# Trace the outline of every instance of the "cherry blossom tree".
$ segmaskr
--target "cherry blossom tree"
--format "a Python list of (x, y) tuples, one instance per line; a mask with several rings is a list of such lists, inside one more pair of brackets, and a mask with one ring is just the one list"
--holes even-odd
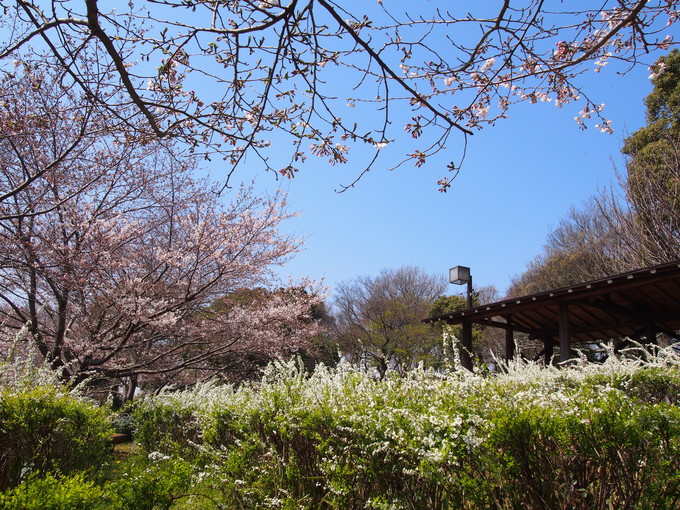
[[(267, 289), (262, 287), (241, 289), (219, 298), (206, 307), (199, 310), (192, 316), (193, 326), (202, 331), (203, 336), (220, 338), (229, 342), (229, 348), (210, 355), (186, 372), (184, 379), (194, 381), (217, 376), (233, 382), (259, 378), (263, 368), (277, 357), (295, 355), (312, 366), (320, 362), (332, 362), (329, 350), (337, 347), (330, 345), (324, 335), (329, 328), (328, 319), (323, 303), (318, 296), (310, 297), (308, 287), (290, 286), (285, 288)], [(158, 377), (158, 387), (169, 381), (163, 377)], [(176, 374), (171, 374), (173, 381), (177, 382)]]
[[(449, 2), (417, 2), (402, 13), (401, 3), (384, 0), (348, 4), (326, 0), (224, 0), (151, 0), (104, 5), (96, 0), (70, 1), (9, 0), (2, 3), (0, 58), (7, 68), (13, 60), (57, 66), (67, 74), (66, 81), (82, 90), (91, 103), (119, 121), (130, 137), (181, 140), (189, 150), (209, 156), (219, 154), (226, 160), (228, 177), (248, 155), (262, 167), (291, 178), (310, 154), (334, 164), (347, 163), (352, 149), (368, 161), (358, 171), (357, 178), (370, 169), (386, 146), (397, 145), (396, 158), (386, 164), (394, 168), (408, 161), (420, 166), (442, 149), (460, 141), (458, 154), (438, 184), (445, 192), (463, 162), (466, 137), (508, 115), (513, 103), (550, 101), (559, 106), (575, 103), (576, 122), (584, 128), (591, 122), (605, 133), (613, 129), (600, 101), (589, 96), (581, 78), (584, 72), (606, 73), (608, 63), (618, 62), (618, 72), (654, 62), (647, 54), (674, 46), (673, 32), (678, 16), (678, 0), (606, 0), (573, 4), (533, 0), (503, 0), (462, 5)], [(286, 158), (282, 158), (282, 147), (290, 147)]]
[(0, 176), (7, 192), (0, 203), (0, 312), (3, 327), (11, 332), (25, 329), (40, 354), (67, 379), (79, 381), (87, 377), (125, 383), (130, 398), (140, 377), (150, 379), (202, 368), (210, 358), (231, 353), (289, 354), (307, 345), (307, 340), (318, 332), (318, 325), (310, 319), (312, 307), (322, 299), (319, 288), (310, 283), (296, 283), (258, 302), (236, 304), (212, 320), (198, 320), (213, 301), (243, 288), (282, 286), (273, 279), (271, 267), (286, 261), (297, 249), (300, 242), (278, 231), (279, 224), (290, 216), (283, 196), (255, 196), (247, 185), (232, 193), (228, 205), (213, 184), (193, 178), (195, 160), (178, 156), (170, 140), (123, 139), (116, 130), (109, 131), (105, 116), (99, 125), (97, 114), (78, 108), (53, 76), (28, 67), (3, 82), (3, 125), (16, 128), (0, 135)]
[[(16, 62), (14, 68), (0, 75), (0, 157), (2, 164), (0, 171), (0, 218), (5, 219), (41, 214), (42, 209), (18, 210), (18, 196), (32, 186), (44, 192), (48, 189), (50, 174), (60, 166), (82, 165), (98, 151), (92, 147), (100, 140), (111, 141), (115, 131), (111, 122), (89, 106), (88, 102), (79, 91), (63, 84), (63, 73), (56, 73)], [(91, 182), (96, 181), (101, 172), (91, 173)], [(79, 190), (72, 190), (77, 194)]]

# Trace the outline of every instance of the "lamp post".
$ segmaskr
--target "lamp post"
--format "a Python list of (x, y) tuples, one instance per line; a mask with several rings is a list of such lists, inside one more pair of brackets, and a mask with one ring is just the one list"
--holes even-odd
[[(462, 340), (459, 346), (461, 366), (469, 370), (473, 370), (472, 357), (472, 322), (469, 320), (463, 320), (462, 325)], [(449, 279), (450, 283), (460, 285), (467, 284), (467, 305), (468, 309), (472, 309), (472, 278), (469, 267), (461, 266), (457, 266), (449, 269)]]

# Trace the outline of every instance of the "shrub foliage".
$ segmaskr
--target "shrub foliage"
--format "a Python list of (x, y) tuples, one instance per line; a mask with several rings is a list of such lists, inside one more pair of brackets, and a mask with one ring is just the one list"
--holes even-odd
[(235, 388), (207, 384), (186, 392), (167, 392), (147, 400), (137, 409), (137, 439), (153, 454), (188, 460), (196, 467), (195, 479), (215, 500), (227, 502), (235, 508), (418, 508), (439, 509), (466, 508), (674, 508), (680, 504), (680, 410), (677, 405), (680, 382), (679, 360), (668, 352), (650, 361), (611, 359), (602, 365), (583, 365), (557, 370), (517, 362), (495, 377), (463, 373), (443, 375), (421, 370), (380, 381), (344, 365), (334, 370), (321, 368), (308, 377), (293, 364), (271, 365), (260, 385)]
[(9, 385), (0, 388), (0, 490), (15, 486), (23, 479), (33, 474), (45, 474), (49, 472), (66, 474), (90, 468), (100, 467), (112, 458), (111, 426), (107, 411), (55, 385), (21, 386)]

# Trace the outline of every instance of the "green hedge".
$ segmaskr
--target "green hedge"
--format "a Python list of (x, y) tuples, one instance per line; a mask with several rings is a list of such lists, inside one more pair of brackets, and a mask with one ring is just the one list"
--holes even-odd
[(204, 492), (232, 508), (453, 509), (510, 508), (675, 508), (680, 506), (680, 410), (677, 405), (680, 374), (678, 359), (668, 354), (648, 362), (612, 359), (603, 365), (585, 365), (561, 370), (517, 363), (502, 375), (491, 377), (457, 373), (446, 376), (420, 371), (382, 381), (343, 366), (336, 370), (319, 369), (308, 378), (289, 363), (271, 367), (260, 385), (235, 389), (208, 385), (189, 392), (167, 393), (147, 400), (137, 409), (137, 436), (147, 449), (175, 458), (191, 459)]
[(89, 473), (80, 472), (65, 476), (59, 476), (49, 473), (43, 476), (36, 474), (30, 476), (15, 488), (0, 493), (0, 510), (151, 510), (177, 508), (196, 510), (203, 508), (214, 510), (220, 508), (219, 504), (208, 498), (193, 494), (194, 467), (185, 461), (174, 459), (156, 459), (138, 459), (125, 465), (124, 470), (119, 472), (110, 480), (94, 480)]
[(104, 505), (105, 490), (95, 485), (93, 481), (86, 480), (83, 474), (79, 473), (71, 477), (59, 478), (49, 474), (43, 477), (31, 476), (17, 487), (0, 494), (0, 509), (5, 510), (80, 510), (87, 509), (91, 510), (108, 508)]
[(43, 475), (49, 472), (66, 474), (87, 469), (96, 470), (111, 461), (113, 452), (111, 440), (112, 430), (108, 413), (93, 403), (83, 400), (61, 388), (49, 385), (34, 386), (7, 386), (0, 389), (0, 490), (13, 487), (33, 473)]

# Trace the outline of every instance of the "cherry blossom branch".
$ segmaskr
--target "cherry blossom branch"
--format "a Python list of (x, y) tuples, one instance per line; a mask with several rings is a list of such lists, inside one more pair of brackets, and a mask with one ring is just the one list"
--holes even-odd
[(318, 0), (318, 3), (323, 6), (326, 10), (333, 18), (354, 40), (358, 44), (376, 61), (383, 70), (413, 97), (415, 98), (438, 118), (444, 120), (449, 126), (453, 127), (466, 134), (472, 135), (473, 132), (461, 126), (457, 123), (451, 120), (448, 116), (432, 106), (425, 98), (403, 80), (391, 67), (387, 65), (372, 47), (354, 30), (349, 26), (325, 0)]
[(100, 26), (98, 18), (99, 14), (97, 3), (98, 0), (85, 0), (87, 12), (88, 27), (92, 35), (100, 41), (106, 50), (114, 64), (125, 89), (133, 102), (146, 118), (153, 131), (162, 138), (168, 135), (167, 131), (162, 130), (158, 124), (154, 116), (149, 110), (145, 102), (139, 95), (136, 88), (132, 83), (124, 62), (114, 45), (112, 40)]

